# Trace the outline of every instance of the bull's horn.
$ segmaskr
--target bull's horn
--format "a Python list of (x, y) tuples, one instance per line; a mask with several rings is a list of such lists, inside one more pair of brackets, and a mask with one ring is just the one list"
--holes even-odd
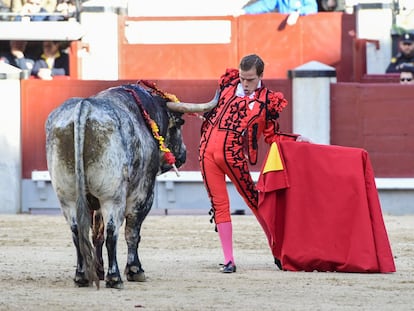
[(167, 102), (167, 106), (170, 110), (183, 113), (205, 112), (210, 110), (214, 108), (217, 105), (219, 97), (219, 91), (217, 90), (215, 94), (215, 96), (210, 102), (197, 104), (198, 103), (194, 103), (172, 102)]

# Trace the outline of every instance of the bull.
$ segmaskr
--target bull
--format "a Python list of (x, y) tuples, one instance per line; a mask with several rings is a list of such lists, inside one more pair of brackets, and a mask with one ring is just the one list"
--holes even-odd
[[(75, 284), (80, 287), (95, 285), (99, 289), (99, 281), (105, 279), (106, 287), (122, 289), (123, 285), (117, 261), (117, 246), (119, 230), (125, 219), (125, 237), (128, 251), (125, 275), (128, 281), (145, 281), (145, 274), (138, 255), (141, 226), (152, 206), (156, 176), (171, 169), (174, 165), (179, 168), (186, 160), (186, 148), (182, 138), (183, 114), (189, 112), (201, 112), (209, 110), (217, 104), (217, 97), (207, 103), (201, 104), (177, 102), (154, 86), (147, 83), (125, 85), (109, 88), (89, 98), (71, 98), (50, 113), (45, 123), (47, 164), (52, 184), (58, 198), (62, 212), (70, 228), (77, 256), (77, 262), (74, 280)], [(108, 266), (106, 276), (102, 254), (104, 241), (107, 249)], [(170, 161), (164, 156), (168, 152), (175, 161)]]

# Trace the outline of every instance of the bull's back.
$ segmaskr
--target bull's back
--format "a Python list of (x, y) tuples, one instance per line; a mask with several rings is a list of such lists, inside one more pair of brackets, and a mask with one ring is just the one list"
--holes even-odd
[[(114, 194), (126, 177), (125, 172), (133, 166), (134, 158), (130, 151), (137, 143), (131, 135), (127, 140), (124, 133), (134, 133), (134, 121), (128, 113), (106, 102), (96, 102), (92, 100), (70, 99), (50, 114), (46, 124), (47, 143), (46, 141), (48, 167), (54, 187), (59, 196), (68, 198), (77, 195), (75, 186), (77, 175), (76, 162), (80, 160), (75, 158), (76, 148), (82, 148), (81, 156), (83, 164), (83, 171), (89, 192), (98, 197)], [(81, 113), (85, 114), (84, 126), (80, 128), (78, 135), (82, 135), (81, 144), (75, 136), (75, 127), (79, 125)]]

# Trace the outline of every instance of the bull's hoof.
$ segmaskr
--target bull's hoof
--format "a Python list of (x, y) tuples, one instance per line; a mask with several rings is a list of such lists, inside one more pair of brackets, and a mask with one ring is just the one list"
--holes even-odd
[(76, 273), (74, 280), (75, 285), (79, 287), (88, 287), (90, 284), (88, 279), (86, 279), (84, 274), (82, 273)]
[(107, 288), (123, 289), (124, 287), (123, 282), (121, 281), (116, 282), (112, 281), (106, 281), (106, 288)]
[(128, 281), (137, 282), (144, 282), (146, 281), (146, 277), (144, 272), (139, 272), (135, 274), (129, 274), (127, 275), (127, 279)]
[(115, 275), (111, 276), (107, 275), (106, 280), (106, 288), (124, 289), (122, 288), (124, 288), (122, 279), (118, 276)]
[(129, 266), (131, 267), (127, 267), (125, 274), (126, 274), (127, 278), (128, 281), (137, 282), (144, 282), (146, 281), (146, 277), (143, 269), (135, 266)]

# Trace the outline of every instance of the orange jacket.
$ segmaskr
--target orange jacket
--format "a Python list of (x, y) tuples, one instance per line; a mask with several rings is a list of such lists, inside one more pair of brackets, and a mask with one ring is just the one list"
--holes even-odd
[[(279, 114), (287, 104), (287, 102), (282, 93), (272, 91), (266, 88), (263, 83), (261, 87), (256, 90), (253, 98), (245, 97), (238, 97), (235, 92), (240, 81), (237, 69), (227, 69), (226, 73), (219, 80), (220, 94), (219, 101), (216, 107), (204, 115), (206, 119), (202, 126), (202, 131), (206, 130), (211, 126), (216, 126), (222, 130), (232, 131), (244, 136), (244, 141), (245, 151), (252, 165), (256, 164), (257, 160), (258, 144), (258, 140), (263, 133), (263, 135), (266, 143), (270, 144), (273, 140), (279, 129), (278, 119)], [(246, 107), (251, 102), (255, 102), (253, 109)], [(242, 118), (240, 112), (234, 109), (243, 110)]]

